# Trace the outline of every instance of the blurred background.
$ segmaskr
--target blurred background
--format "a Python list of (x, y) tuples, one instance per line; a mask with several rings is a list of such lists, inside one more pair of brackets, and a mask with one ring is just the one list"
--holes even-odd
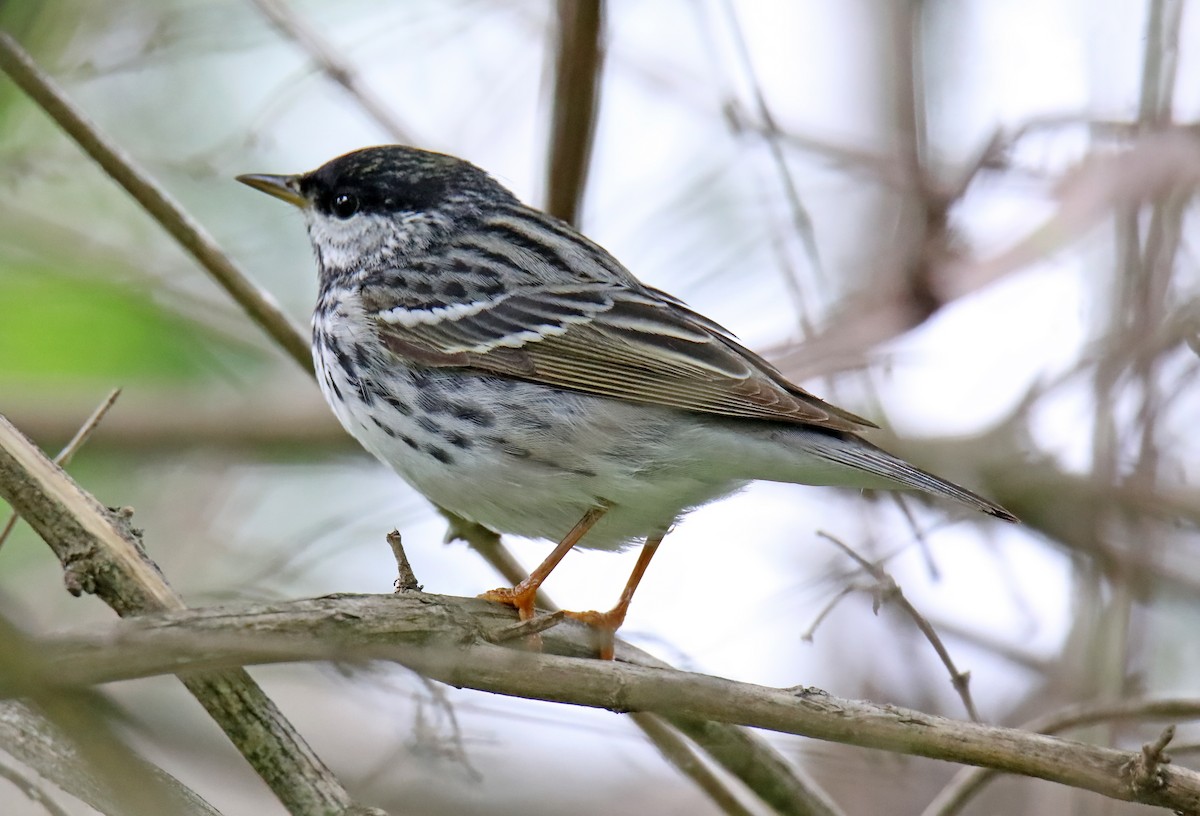
[[(232, 181), (241, 172), (303, 172), (353, 148), (398, 140), (462, 156), (487, 169), (526, 201), (562, 212), (578, 197), (577, 224), (642, 278), (725, 325), (815, 393), (884, 425), (871, 439), (1005, 504), (1026, 522), (1017, 528), (917, 500), (766, 483), (691, 514), (666, 541), (635, 600), (623, 636), (681, 667), (776, 687), (798, 685), (965, 718), (947, 671), (911, 621), (886, 604), (873, 614), (873, 580), (818, 531), (881, 563), (945, 639), (985, 721), (1014, 726), (1074, 704), (1197, 694), (1200, 618), (1200, 436), (1200, 292), (1192, 186), (1200, 176), (1200, 143), (1189, 127), (1200, 106), (1200, 14), (1186, 2), (1111, 0), (606, 1), (603, 8), (598, 74), (595, 120), (574, 132), (553, 124), (565, 108), (559, 52), (569, 0), (342, 0), (11, 0), (0, 7), (0, 26), (14, 35), (111, 138), (147, 169), (297, 321), (307, 324), (317, 282), (299, 214)], [(124, 394), (69, 470), (105, 504), (134, 507), (150, 554), (190, 605), (391, 590), (396, 570), (383, 535), (398, 527), (426, 591), (470, 596), (504, 582), (464, 543), (444, 544), (445, 523), (420, 496), (344, 437), (312, 384), (163, 231), (7, 80), (0, 84), (0, 411), (49, 451), (56, 451), (112, 387)], [(359, 800), (403, 814), (718, 813), (622, 716), (441, 688), (392, 666), (347, 672), (301, 665), (252, 672)], [(106, 687), (132, 744), (229, 814), (284, 812), (176, 680), (161, 678)], [(776, 735), (771, 740), (851, 813), (919, 812), (956, 771), (952, 765)], [(0, 550), (0, 611), (34, 634), (113, 617), (98, 600), (70, 598), (49, 549), (22, 523)], [(1038, 781), (995, 781), (964, 813), (1149, 813)], [(636, 557), (584, 551), (567, 557), (545, 588), (567, 608), (608, 608)], [(1157, 735), (1162, 724), (1125, 721), (1072, 735), (1130, 749)], [(46, 812), (0, 781), (0, 813)], [(506, 541), (528, 568), (548, 552), (546, 542)], [(552, 156), (583, 155), (587, 175), (551, 172)], [(1181, 728), (1177, 761), (1188, 766), (1195, 731)], [(60, 793), (67, 813), (93, 811)]]

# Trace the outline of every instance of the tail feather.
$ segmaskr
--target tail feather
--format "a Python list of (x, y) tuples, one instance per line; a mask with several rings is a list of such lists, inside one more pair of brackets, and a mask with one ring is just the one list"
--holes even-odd
[(867, 471), (903, 485), (935, 495), (952, 499), (995, 517), (1011, 522), (1018, 522), (1016, 516), (998, 504), (969, 490), (917, 467), (854, 435), (846, 433), (837, 437), (830, 435), (831, 441), (837, 439), (834, 444), (820, 446), (819, 454), (830, 461)]

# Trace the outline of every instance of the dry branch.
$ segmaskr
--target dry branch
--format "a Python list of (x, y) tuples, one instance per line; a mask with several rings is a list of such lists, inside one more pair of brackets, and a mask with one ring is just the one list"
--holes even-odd
[[(28, 522), (51, 547), (65, 568), (67, 587), (73, 594), (94, 593), (122, 616), (183, 609), (183, 604), (142, 549), (139, 536), (129, 525), (130, 512), (105, 509), (8, 422), (0, 416), (0, 496)], [(237, 669), (217, 674), (193, 674), (180, 678), (292, 814), (344, 813), (354, 806), (348, 793), (244, 670)]]
[[(1200, 700), (1174, 699), (1133, 699), (1118, 703), (1104, 704), (1086, 704), (1050, 714), (1021, 725), (1020, 729), (1045, 734), (1055, 734), (1094, 724), (1127, 721), (1147, 722), (1168, 720), (1179, 721), (1200, 718)], [(922, 816), (953, 816), (996, 775), (994, 770), (983, 768), (964, 768), (954, 778), (922, 812)]]
[[(0, 616), (0, 682), (12, 695), (22, 697), (28, 706), (0, 710), (0, 743), (12, 756), (30, 760), (30, 766), (49, 777), (72, 776), (71, 769), (77, 770), (76, 785), (65, 786), (64, 790), (84, 790), (96, 794), (84, 800), (99, 805), (102, 813), (125, 816), (160, 816), (164, 813), (194, 814), (211, 812), (192, 791), (137, 756), (114, 729), (104, 699), (92, 688), (65, 689), (55, 685), (43, 659), (38, 643)], [(60, 745), (70, 740), (70, 752), (45, 750), (47, 743)]]
[[(106, 815), (128, 813), (127, 795), (132, 779), (127, 773), (122, 779), (123, 784), (113, 784), (111, 774), (98, 775), (85, 759), (76, 740), (23, 702), (9, 701), (0, 704), (0, 742), (6, 752), (36, 771), (39, 776)], [(173, 816), (220, 816), (219, 812), (183, 785), (156, 766), (140, 761), (136, 769), (139, 782), (150, 779), (172, 794), (167, 803)], [(42, 805), (49, 812), (50, 808), (42, 801)]]
[(604, 9), (602, 0), (558, 0), (553, 102), (548, 160), (546, 210), (566, 222), (577, 224), (589, 167), (600, 89), (600, 74), (604, 59)]
[(101, 629), (44, 639), (42, 647), (58, 681), (71, 686), (228, 665), (305, 660), (393, 661), (457, 687), (626, 712), (653, 712), (666, 717), (734, 723), (853, 745), (973, 765), (1050, 780), (1114, 798), (1200, 813), (1200, 773), (1164, 764), (1156, 768), (1158, 787), (1141, 786), (1133, 773), (1142, 753), (1095, 746), (1021, 730), (959, 721), (889, 705), (838, 698), (814, 688), (777, 689), (666, 668), (625, 645), (619, 646), (617, 663), (579, 658), (591, 650), (586, 630), (577, 624), (564, 624), (543, 634), (545, 653), (537, 654), (487, 644), (487, 633), (512, 622), (512, 610), (477, 599), (411, 592), (388, 596), (337, 596), (275, 604), (252, 604), (181, 611), (126, 620)]
[[(64, 468), (68, 465), (75, 454), (90, 437), (109, 410), (115, 403), (120, 394), (120, 389), (114, 389), (109, 394), (91, 413), (67, 443), (53, 459), (54, 463)], [(14, 511), (0, 530), (0, 547), (2, 547), (14, 528), (19, 517)]]
[(410, 127), (400, 121), (393, 111), (365, 83), (351, 64), (342, 58), (339, 50), (281, 0), (251, 0), (278, 31), (310, 56), (315, 66), (328, 78), (342, 87), (373, 120), (395, 141), (405, 144), (417, 144)]
[(100, 132), (8, 33), (0, 31), (0, 68), (68, 134), (94, 160), (144, 208), (194, 258), (225, 288), (253, 322), (259, 325), (302, 367), (311, 372), (313, 365), (308, 341), (273, 298), (251, 281), (221, 249), (214, 239), (152, 178), (138, 167), (121, 149)]

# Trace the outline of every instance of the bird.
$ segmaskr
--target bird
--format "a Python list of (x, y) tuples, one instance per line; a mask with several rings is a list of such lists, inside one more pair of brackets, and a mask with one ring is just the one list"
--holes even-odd
[(236, 180), (300, 208), (315, 259), (320, 284), (312, 322), (312, 353), (320, 387), (341, 424), (363, 446), (436, 505), (495, 532), (557, 542), (549, 556), (521, 582), (480, 596), (515, 607), (523, 621), (535, 616), (535, 592), (573, 547), (617, 550), (642, 540), (638, 562), (611, 610), (568, 613), (594, 628), (601, 657), (608, 658), (637, 586), (667, 532), (686, 513), (759, 480), (815, 485), (923, 491), (1011, 522), (1016, 517), (998, 504), (886, 452), (862, 437), (875, 423), (812, 396), (717, 323), (667, 293), (642, 283), (610, 253), (565, 222), (524, 203), (488, 173), (462, 158), (403, 145), (382, 145), (346, 153), (309, 172), (290, 175), (246, 174)]

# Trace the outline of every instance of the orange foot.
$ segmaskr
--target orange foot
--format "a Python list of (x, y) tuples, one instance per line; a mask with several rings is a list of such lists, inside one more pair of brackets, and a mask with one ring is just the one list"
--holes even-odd
[(623, 623), (626, 610), (619, 607), (605, 612), (589, 611), (577, 612), (569, 611), (565, 612), (566, 616), (583, 623), (592, 628), (594, 641), (601, 660), (613, 660), (615, 653), (615, 633)]
[[(525, 621), (535, 617), (535, 599), (537, 591), (537, 586), (527, 587), (523, 582), (514, 587), (504, 587), (491, 590), (479, 595), (479, 598), (514, 607), (518, 611), (519, 619)], [(540, 635), (534, 634), (528, 636), (525, 641), (527, 647), (532, 650), (540, 650), (542, 643)]]
[(535, 609), (534, 605), (537, 587), (526, 587), (519, 584), (513, 588), (506, 587), (490, 590), (478, 596), (479, 598), (506, 605), (516, 608), (521, 621), (530, 620), (534, 615)]

